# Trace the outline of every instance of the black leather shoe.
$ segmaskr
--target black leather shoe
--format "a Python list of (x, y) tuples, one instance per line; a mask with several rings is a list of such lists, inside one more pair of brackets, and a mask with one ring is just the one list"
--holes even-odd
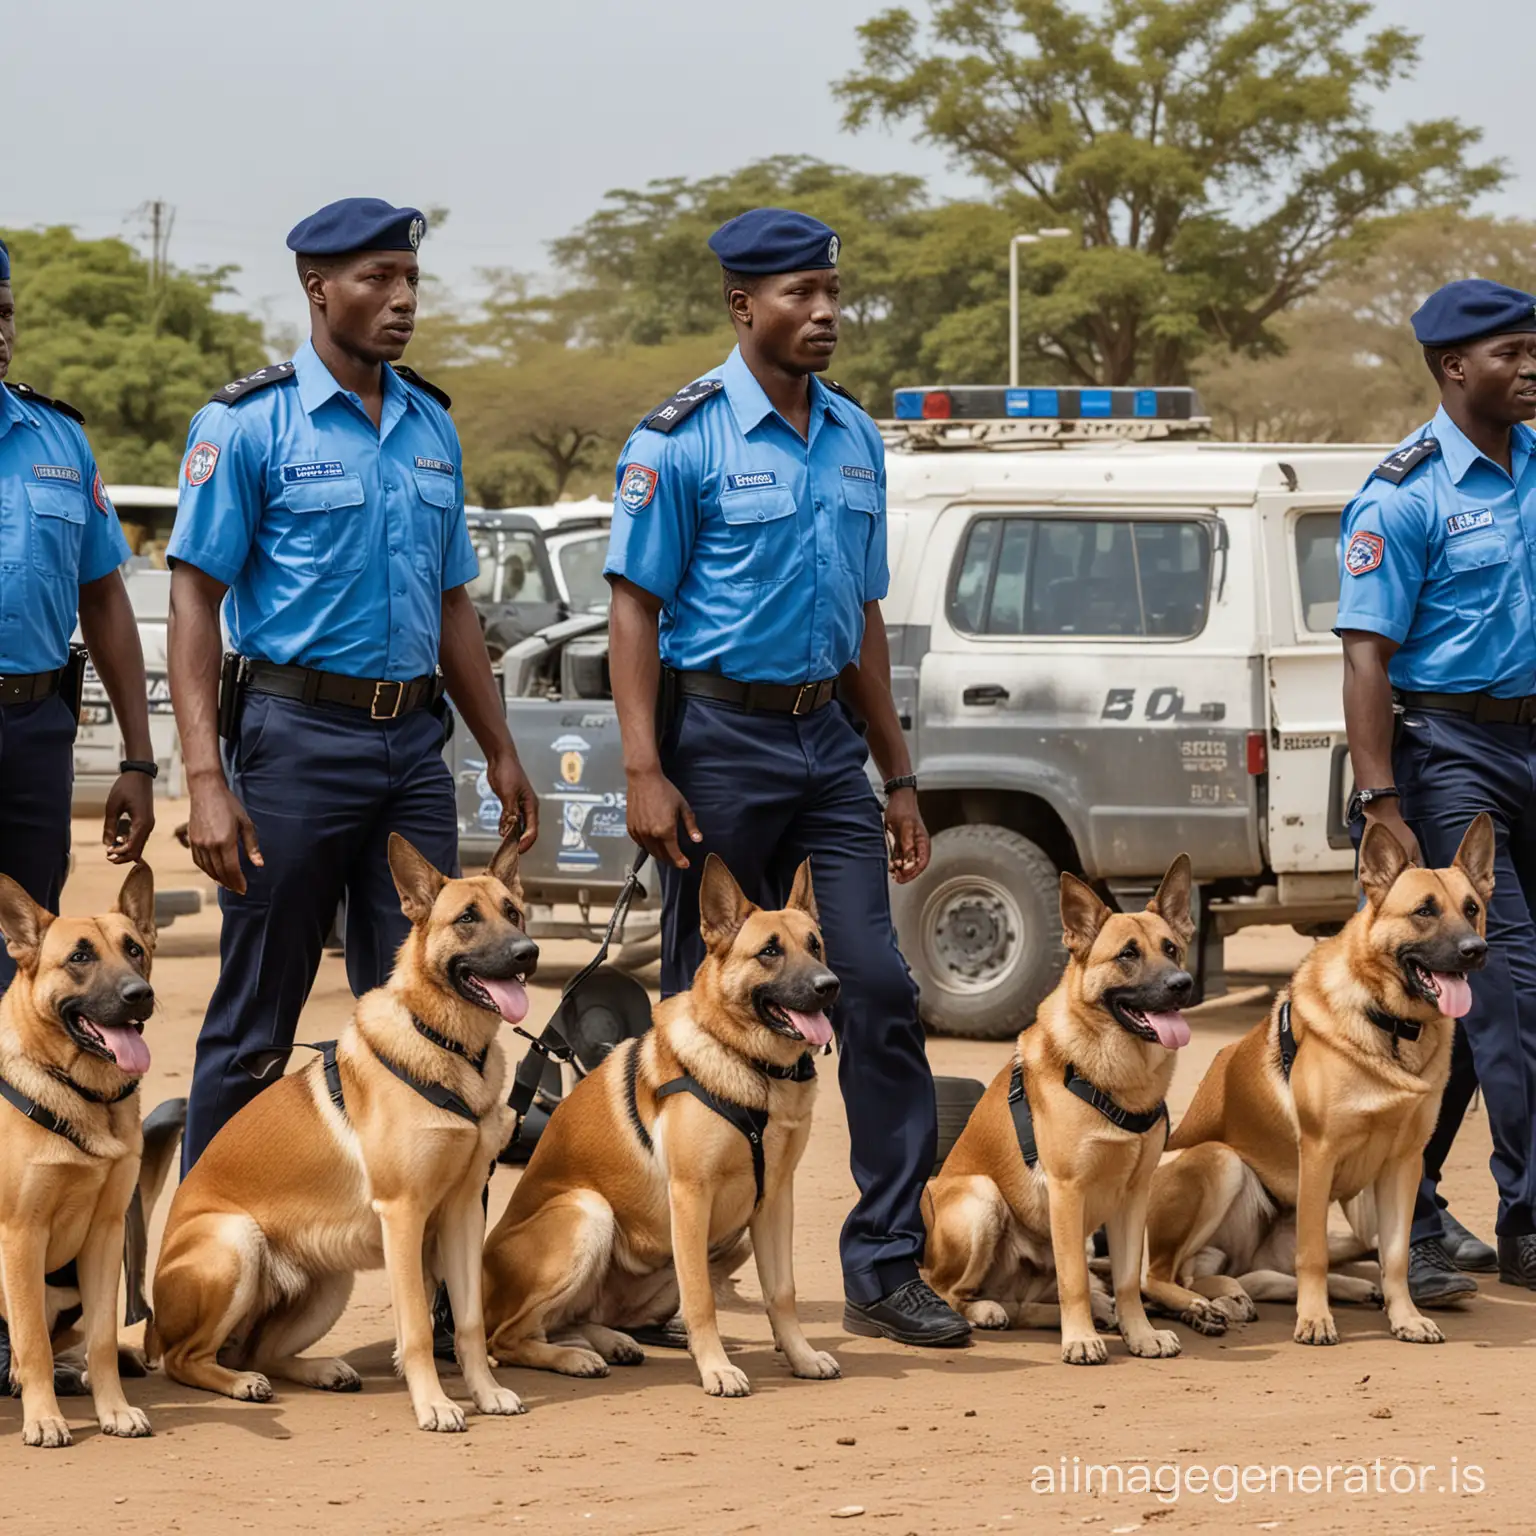
[(1526, 1234), (1515, 1236), (1499, 1236), (1497, 1249), (1499, 1278), (1502, 1282), (1536, 1290), (1536, 1235)]
[(959, 1347), (968, 1343), (971, 1335), (971, 1325), (952, 1309), (921, 1279), (912, 1279), (877, 1302), (864, 1305), (846, 1300), (843, 1324), (848, 1333), (867, 1337), (884, 1337), (906, 1345), (933, 1347)]
[(433, 1352), (436, 1360), (454, 1365), (457, 1361), (455, 1343), (455, 1325), (451, 1306), (445, 1284), (440, 1283), (434, 1299), (432, 1312), (434, 1329)]
[(1439, 1238), (1428, 1238), (1410, 1244), (1408, 1278), (1411, 1298), (1416, 1305), (1423, 1307), (1436, 1307), (1462, 1301), (1478, 1292), (1477, 1283), (1458, 1268), (1445, 1244)]
[[(76, 1363), (68, 1360), (54, 1362), (54, 1390), (57, 1397), (81, 1397), (91, 1395), (83, 1369)], [(14, 1397), (21, 1396), (20, 1385), (11, 1376), (11, 1352), (9, 1332), (4, 1319), (0, 1319), (0, 1384)]]
[(1444, 1244), (1453, 1262), (1460, 1271), (1477, 1273), (1492, 1273), (1497, 1271), (1499, 1264), (1497, 1251), (1474, 1234), (1445, 1209), (1441, 1212), (1444, 1231)]

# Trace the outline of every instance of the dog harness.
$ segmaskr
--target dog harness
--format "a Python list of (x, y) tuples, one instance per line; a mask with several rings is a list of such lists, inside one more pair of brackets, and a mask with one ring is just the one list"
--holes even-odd
[(1298, 1047), (1291, 1023), (1291, 1003), (1289, 998), (1281, 1004), (1277, 1024), (1280, 1065), (1284, 1079), (1289, 1082)]
[[(1422, 1026), (1419, 1022), (1398, 1017), (1374, 1007), (1366, 1008), (1366, 1017), (1376, 1027), (1392, 1037), (1394, 1054), (1399, 1041), (1418, 1041), (1422, 1032)], [(1288, 999), (1281, 1004), (1277, 1022), (1277, 1030), (1280, 1066), (1284, 1079), (1289, 1083), (1299, 1044), (1294, 1034), (1291, 1019), (1292, 1002)]]
[[(1128, 1110), (1077, 1072), (1069, 1062), (1065, 1070), (1064, 1087), (1095, 1109), (1119, 1128), (1135, 1135), (1145, 1134), (1161, 1122), (1167, 1134), (1171, 1134), (1171, 1121), (1165, 1100), (1148, 1112), (1133, 1112)], [(1013, 1064), (1008, 1093), (1009, 1106), (1020, 1151), (1027, 1166), (1034, 1168), (1039, 1159), (1034, 1132), (1033, 1119), (1026, 1094), (1020, 1059), (1016, 1057)]]
[[(765, 1184), (764, 1137), (769, 1119), (768, 1110), (751, 1108), (715, 1095), (688, 1073), (656, 1088), (657, 1099), (687, 1092), (724, 1119), (744, 1136), (751, 1150), (756, 1191), (754, 1212), (763, 1199)], [(639, 1041), (628, 1050), (625, 1065), (626, 1098), (629, 1117), (645, 1151), (651, 1153), (653, 1142), (639, 1114), (637, 1096)], [(813, 1055), (807, 1050), (788, 1068), (755, 1060), (750, 1063), (753, 1069), (772, 1079), (801, 1083), (814, 1079), (817, 1075)]]
[[(0, 1076), (0, 1095), (31, 1121), (67, 1140), (78, 1149), (89, 1154), (90, 1150), (82, 1134), (68, 1121), (34, 1100), (4, 1078)], [(138, 1090), (139, 1084), (136, 1080), (118, 1094), (110, 1097), (98, 1095), (76, 1083), (63, 1072), (50, 1069), (50, 1075), (69, 1087), (86, 1101), (104, 1105), (116, 1104), (126, 1099)]]
[[(376, 1060), (434, 1106), (477, 1124), (480, 1117), (465, 1101), (442, 1084), (418, 1078), (388, 1057), (375, 1050)], [(339, 1112), (346, 1115), (345, 1101), (337, 1057), (337, 1041), (331, 1040), (307, 1045), (320, 1054), (328, 1095)], [(489, 1047), (477, 1058), (471, 1056), (459, 1043), (445, 1038), (413, 1016), (412, 1021), (418, 1033), (433, 1043), (461, 1057), (482, 1074)]]

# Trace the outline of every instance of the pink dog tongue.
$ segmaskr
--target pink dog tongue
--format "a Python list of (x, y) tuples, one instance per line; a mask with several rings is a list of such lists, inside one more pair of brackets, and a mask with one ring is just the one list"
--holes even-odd
[(817, 1046), (825, 1046), (832, 1038), (832, 1028), (825, 1012), (819, 1012), (813, 1015), (786, 1009), (785, 1014), (792, 1025), (808, 1043)]
[(1170, 1050), (1176, 1050), (1190, 1043), (1191, 1035), (1189, 1027), (1181, 1012), (1177, 1011), (1150, 1012), (1143, 1015), (1146, 1024), (1154, 1030), (1161, 1045)]
[(148, 1070), (151, 1059), (147, 1045), (139, 1031), (127, 1026), (109, 1027), (98, 1025), (91, 1021), (92, 1026), (99, 1035), (121, 1070), (135, 1076), (140, 1076)]
[(1436, 992), (1441, 1014), (1452, 1019), (1460, 1019), (1470, 1012), (1473, 1000), (1471, 988), (1466, 976), (1447, 973), (1431, 973), (1431, 982)]
[(491, 997), (504, 1020), (515, 1025), (525, 1018), (529, 1010), (529, 1001), (524, 984), (514, 979), (501, 980), (476, 975), (475, 979)]

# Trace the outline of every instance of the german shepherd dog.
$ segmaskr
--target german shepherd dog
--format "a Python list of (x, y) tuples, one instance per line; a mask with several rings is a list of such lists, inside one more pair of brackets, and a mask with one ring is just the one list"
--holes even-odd
[[(1412, 1304), (1407, 1277), (1411, 1214), (1424, 1146), (1433, 1130), (1449, 1069), (1454, 1022), (1472, 1006), (1467, 974), (1485, 964), (1486, 909), (1494, 888), (1495, 839), (1491, 819), (1482, 813), (1471, 824), (1449, 869), (1416, 867), (1388, 829), (1370, 825), (1360, 845), (1359, 872), (1366, 902), (1338, 935), (1313, 947), (1268, 1018), (1215, 1057), (1170, 1145), (1182, 1155), (1158, 1171), (1151, 1201), (1148, 1299), (1203, 1332), (1220, 1333), (1231, 1320), (1252, 1319), (1254, 1299), (1297, 1302), (1296, 1342), (1319, 1345), (1339, 1340), (1328, 1300), (1385, 1301), (1392, 1334), (1407, 1342), (1439, 1343), (1444, 1335)], [(1327, 1216), (1333, 1200), (1341, 1201), (1360, 1242), (1353, 1252), (1378, 1247), (1382, 1293), (1366, 1278), (1331, 1272)], [(1365, 1230), (1373, 1206), (1376, 1231)]]
[[(977, 1328), (1060, 1325), (1065, 1363), (1101, 1364), (1108, 1351), (1095, 1329), (1095, 1313), (1108, 1322), (1107, 1299), (1093, 1289), (1087, 1261), (1088, 1235), (1107, 1223), (1118, 1327), (1132, 1355), (1167, 1358), (1181, 1352), (1176, 1333), (1152, 1329), (1144, 1311), (1140, 1288), (1148, 1196), (1168, 1130), (1164, 1104), (1178, 1051), (1191, 1037), (1180, 1011), (1194, 989), (1182, 956), (1193, 935), (1190, 860), (1180, 854), (1142, 914), (1114, 914), (1084, 882), (1065, 872), (1060, 879), (1060, 912), (1069, 959), (1061, 981), (1019, 1037), (1014, 1060), (995, 1077), (931, 1186), (924, 1205), (928, 1236), (924, 1266), (934, 1289)], [(1039, 1160), (1028, 1164), (1015, 1108), (1026, 1114)]]
[(85, 1335), (89, 1381), (99, 1425), (109, 1436), (142, 1437), (152, 1432), (146, 1415), (126, 1402), (120, 1382), (116, 1312), (125, 1216), (139, 1177), (142, 1142), (138, 1085), (151, 1060), (141, 1032), (156, 1002), (149, 978), (156, 936), (152, 872), (142, 863), (130, 870), (112, 912), (92, 919), (63, 919), (43, 910), (16, 882), (0, 875), (0, 927), (18, 972), (0, 1002), (0, 1114), (0, 1303), (11, 1337), (12, 1374), (22, 1393), (25, 1445), (67, 1447), (72, 1437), (59, 1409), (54, 1382), (54, 1347), (67, 1347), (73, 1338), (72, 1296), (44, 1279), (73, 1261), (78, 1279), (79, 1319)]
[(520, 1399), (497, 1384), (488, 1366), (481, 1293), (482, 1193), (494, 1159), (511, 1133), (511, 1114), (503, 1102), (504, 1056), (496, 1037), (503, 1020), (518, 1024), (529, 1007), (524, 982), (539, 954), (523, 930), (514, 833), (479, 877), (449, 880), (398, 834), (391, 837), (388, 858), (410, 929), (389, 982), (359, 999), (355, 1016), (334, 1049), (334, 1068), (322, 1057), (270, 1086), (221, 1129), (174, 1196), (156, 1274), (148, 1350), (176, 1381), (246, 1400), (269, 1401), (272, 1377), (334, 1392), (359, 1389), (359, 1376), (345, 1361), (300, 1355), (330, 1330), (347, 1304), (356, 1270), (383, 1267), (388, 1271), (400, 1368), (422, 1430), (463, 1431), (465, 1414), (442, 1391), (434, 1360), (426, 1277), (446, 1279), (456, 1323), (458, 1360), (475, 1406), (485, 1414), (519, 1414)]
[(690, 990), (657, 1006), (649, 1033), (618, 1048), (564, 1102), (546, 1127), (485, 1253), (487, 1311), (492, 1353), (499, 1362), (583, 1376), (606, 1376), (609, 1364), (639, 1364), (643, 1352), (623, 1330), (663, 1323), (680, 1307), (705, 1392), (730, 1398), (749, 1394), (749, 1378), (728, 1360), (718, 1332), (713, 1284), (738, 1264), (749, 1229), (773, 1335), (797, 1377), (828, 1379), (840, 1374), (835, 1358), (810, 1347), (797, 1317), (792, 1262), (792, 1180), (809, 1133), (816, 1083), (809, 1053), (832, 1040), (826, 1011), (838, 996), (838, 983), (824, 956), (808, 862), (797, 871), (787, 909), (768, 913), (749, 902), (721, 860), (709, 855), (702, 880), (699, 912), (707, 954)]

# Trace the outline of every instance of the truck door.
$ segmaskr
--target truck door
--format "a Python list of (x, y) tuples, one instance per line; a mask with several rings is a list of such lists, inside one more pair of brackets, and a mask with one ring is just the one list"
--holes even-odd
[(1268, 835), (1271, 868), (1279, 875), (1352, 872), (1353, 856), (1344, 815), (1352, 784), (1343, 721), (1341, 644), (1332, 632), (1339, 600), (1339, 532), (1342, 509), (1336, 501), (1307, 501), (1288, 494), (1260, 497), (1270, 637), (1266, 666), (1270, 724)]

